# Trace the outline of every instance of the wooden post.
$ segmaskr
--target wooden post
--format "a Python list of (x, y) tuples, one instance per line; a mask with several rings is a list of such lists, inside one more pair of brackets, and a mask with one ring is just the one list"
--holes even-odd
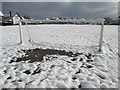
[(28, 28), (27, 23), (26, 21), (26, 26), (28, 34), (29, 40), (30, 42), (31, 40), (30, 34)]
[(103, 35), (104, 23), (105, 20), (103, 19), (101, 23), (101, 29), (99, 42), (99, 51), (102, 51), (102, 47), (103, 39)]
[(20, 20), (19, 23), (19, 28), (20, 40), (20, 44), (22, 44), (22, 24)]

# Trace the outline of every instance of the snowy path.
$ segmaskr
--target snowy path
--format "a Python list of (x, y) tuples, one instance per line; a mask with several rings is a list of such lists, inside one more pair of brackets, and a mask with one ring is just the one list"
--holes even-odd
[[(32, 24), (29, 28), (32, 39), (32, 40), (36, 42), (31, 42), (30, 44), (24, 45), (19, 45), (19, 35), (18, 26), (12, 26), (2, 27), (2, 55), (0, 63), (0, 87), (3, 88), (7, 87), (8, 88), (16, 87), (23, 88), (29, 88), (27, 87), (35, 88), (39, 87), (39, 88), (43, 87), (43, 88), (47, 87), (48, 88), (117, 88), (118, 86), (118, 26), (105, 26), (104, 37), (104, 48), (102, 53), (101, 51), (101, 53), (97, 51), (97, 47), (99, 38), (100, 26), (96, 25), (38, 25), (32, 26)], [(20, 52), (17, 51), (32, 49), (36, 49), (34, 48), (51, 49), (60, 50), (64, 50), (67, 52), (71, 51), (74, 53), (78, 52), (83, 54), (73, 57), (59, 55), (55, 55), (45, 56), (43, 61), (41, 62), (35, 62), (31, 63), (28, 61), (14, 62), (14, 61), (10, 64), (11, 60), (16, 60), (17, 57), (22, 57), (26, 53)], [(88, 55), (91, 54), (91, 56)]]

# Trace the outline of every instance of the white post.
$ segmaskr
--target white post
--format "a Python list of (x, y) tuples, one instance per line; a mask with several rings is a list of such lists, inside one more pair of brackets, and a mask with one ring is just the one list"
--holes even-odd
[(19, 23), (19, 27), (20, 39), (20, 44), (22, 44), (22, 24), (20, 20)]
[(103, 39), (103, 35), (104, 23), (105, 20), (103, 19), (101, 23), (101, 29), (99, 42), (99, 51), (102, 51), (102, 47)]
[(26, 26), (28, 34), (29, 40), (30, 42), (31, 40), (30, 34), (28, 28), (27, 23), (26, 21)]

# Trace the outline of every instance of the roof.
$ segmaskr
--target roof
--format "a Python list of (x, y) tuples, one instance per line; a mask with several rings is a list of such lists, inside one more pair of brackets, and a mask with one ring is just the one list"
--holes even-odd
[(0, 16), (4, 16), (2, 12), (0, 10)]
[(22, 19), (22, 15), (21, 17), (20, 14), (18, 14), (17, 12), (15, 13), (11, 16), (8, 14), (7, 15), (7, 16), (5, 14), (5, 17), (10, 17), (12, 18), (13, 17), (16, 15), (17, 15)]
[(11, 17), (13, 17), (17, 14), (22, 20), (22, 18), (17, 12)]

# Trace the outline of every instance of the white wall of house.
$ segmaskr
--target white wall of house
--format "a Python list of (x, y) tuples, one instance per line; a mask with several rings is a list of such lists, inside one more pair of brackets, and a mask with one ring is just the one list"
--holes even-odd
[(20, 17), (16, 14), (13, 16), (13, 24), (19, 24)]
[(1, 24), (3, 20), (1, 19), (4, 17), (0, 16), (0, 22)]
[(3, 22), (3, 18), (4, 16), (2, 12), (0, 10), (0, 26)]

